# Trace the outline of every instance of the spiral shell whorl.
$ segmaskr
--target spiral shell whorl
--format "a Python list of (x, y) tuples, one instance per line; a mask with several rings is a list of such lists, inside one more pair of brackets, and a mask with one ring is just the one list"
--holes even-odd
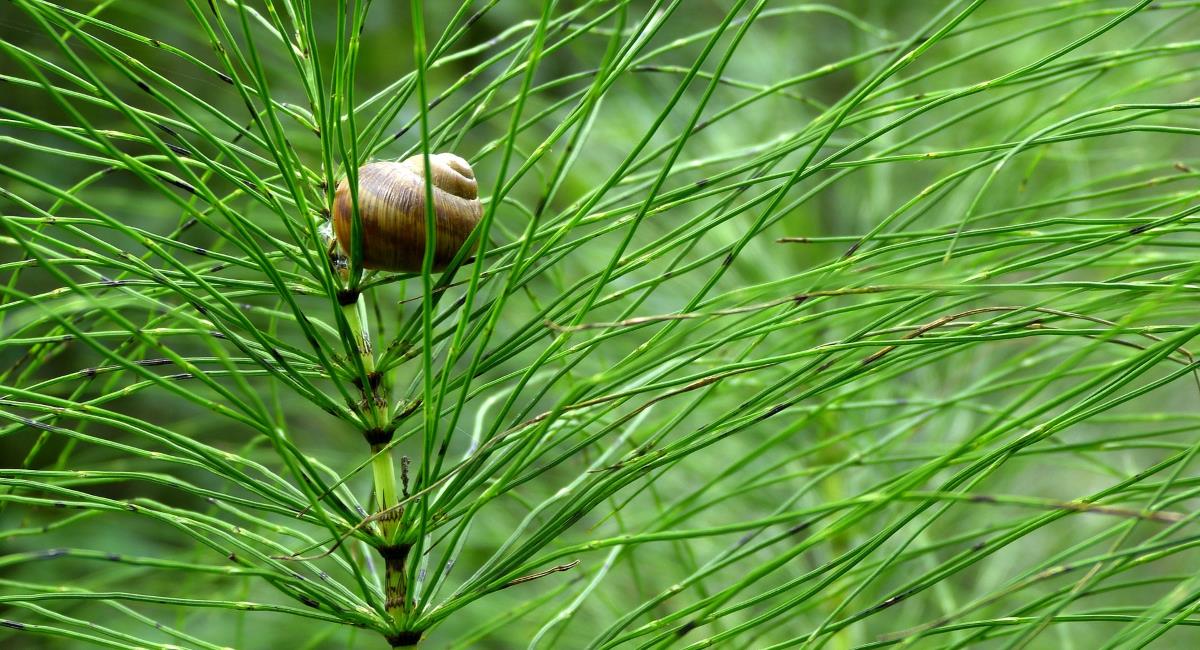
[[(368, 163), (358, 169), (358, 205), (362, 226), (363, 264), (364, 268), (412, 272), (420, 271), (425, 247), (425, 209), (424, 160), (418, 154), (402, 162), (382, 161)], [(444, 268), (454, 257), (481, 218), (482, 210), (473, 171), (465, 160), (453, 154), (430, 154), (436, 225), (436, 237), (433, 266), (436, 271)], [(352, 208), (348, 181), (343, 178), (336, 190), (333, 213), (334, 230), (340, 247), (349, 254), (351, 237)]]

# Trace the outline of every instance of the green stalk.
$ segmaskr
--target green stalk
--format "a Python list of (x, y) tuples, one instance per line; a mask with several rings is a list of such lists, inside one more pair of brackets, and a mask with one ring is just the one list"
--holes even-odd
[[(371, 446), (372, 457), (371, 464), (375, 493), (374, 513), (379, 514), (399, 504), (395, 469), (392, 456), (387, 447), (390, 432), (386, 433), (389, 422), (386, 383), (378, 376), (372, 347), (364, 297), (361, 293), (353, 304), (343, 306), (343, 311), (355, 341), (365, 378), (362, 388), (366, 426), (364, 433)], [(408, 589), (405, 567), (410, 546), (396, 543), (401, 513), (394, 512), (379, 519), (380, 533), (384, 541), (378, 550), (384, 562), (386, 608), (394, 623), (402, 620), (407, 610)]]
[[(371, 464), (374, 484), (376, 492), (376, 513), (393, 506), (399, 502), (395, 487), (396, 481), (394, 466), (390, 451), (383, 451), (384, 445), (374, 445), (370, 448), (375, 455)], [(384, 530), (384, 537), (392, 542), (394, 523), (391, 517), (381, 520), (381, 526)]]
[(376, 373), (376, 367), (368, 322), (366, 316), (365, 300), (361, 292), (353, 304), (343, 305), (342, 309), (352, 334), (364, 372), (362, 391), (367, 419), (367, 429), (377, 428), (381, 429), (388, 424), (387, 399), (380, 399), (376, 388), (380, 383), (371, 377)]

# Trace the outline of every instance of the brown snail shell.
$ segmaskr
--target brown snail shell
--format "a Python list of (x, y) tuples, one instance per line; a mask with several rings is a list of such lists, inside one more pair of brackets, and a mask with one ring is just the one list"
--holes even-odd
[[(395, 271), (416, 272), (421, 270), (425, 247), (425, 189), (423, 156), (417, 155), (400, 162), (388, 161), (371, 162), (359, 168), (357, 198), (361, 223), (364, 268)], [(481, 218), (482, 208), (473, 171), (465, 160), (453, 153), (430, 154), (436, 225), (436, 236), (433, 264), (434, 270), (441, 270), (453, 259)], [(352, 207), (348, 179), (343, 179), (336, 189), (333, 211), (334, 233), (341, 248), (349, 256), (351, 237)]]

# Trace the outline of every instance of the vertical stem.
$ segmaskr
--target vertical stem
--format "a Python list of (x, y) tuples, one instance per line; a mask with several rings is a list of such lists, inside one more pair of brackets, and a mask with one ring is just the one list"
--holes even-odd
[(408, 591), (406, 565), (409, 554), (410, 545), (404, 544), (391, 546), (381, 550), (385, 566), (385, 605), (394, 622), (401, 622), (408, 610)]
[[(397, 483), (392, 455), (386, 447), (392, 435), (389, 429), (390, 407), (388, 395), (379, 393), (386, 384), (377, 372), (371, 341), (364, 297), (360, 294), (354, 304), (343, 306), (344, 314), (353, 335), (366, 377), (362, 390), (366, 429), (364, 434), (371, 447), (373, 456), (371, 464), (375, 493), (374, 513), (382, 512), (398, 504)], [(381, 518), (378, 523), (384, 542), (378, 549), (384, 563), (385, 605), (394, 623), (401, 623), (407, 611), (408, 591), (406, 567), (410, 545), (396, 543), (401, 513), (393, 512)]]
[[(390, 451), (380, 452), (384, 445), (371, 445), (372, 453), (375, 454), (371, 464), (376, 497), (375, 512), (380, 512), (396, 505), (399, 501), (396, 491), (396, 479), (393, 461)], [(399, 517), (389, 515), (380, 520), (380, 527), (389, 543), (393, 541), (396, 524)]]
[(360, 293), (353, 305), (344, 305), (342, 309), (355, 340), (357, 350), (367, 377), (362, 389), (369, 426), (375, 428), (384, 428), (388, 423), (388, 399), (380, 399), (377, 389), (381, 382), (377, 373), (366, 312), (364, 296)]

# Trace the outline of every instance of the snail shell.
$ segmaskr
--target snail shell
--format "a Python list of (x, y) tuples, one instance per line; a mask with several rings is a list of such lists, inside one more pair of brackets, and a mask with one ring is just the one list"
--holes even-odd
[[(412, 272), (421, 271), (425, 245), (425, 189), (423, 156), (417, 155), (400, 162), (378, 161), (364, 165), (358, 169), (358, 200), (363, 250), (363, 267), (371, 269)], [(481, 218), (482, 208), (473, 171), (465, 160), (455, 154), (441, 153), (429, 155), (432, 177), (436, 232), (433, 268), (440, 271), (453, 259)], [(333, 211), (333, 226), (339, 246), (349, 255), (351, 238), (352, 206), (348, 180), (343, 178), (336, 190)]]

